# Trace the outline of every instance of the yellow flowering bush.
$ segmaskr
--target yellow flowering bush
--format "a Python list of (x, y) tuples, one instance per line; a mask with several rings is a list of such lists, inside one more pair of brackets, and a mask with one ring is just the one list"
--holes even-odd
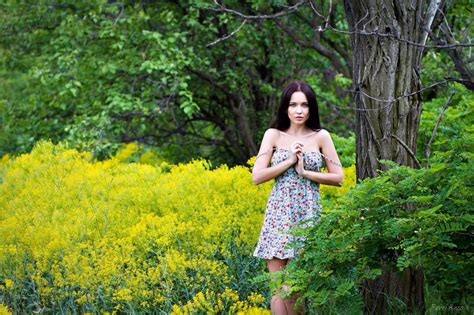
[(9, 308), (3, 304), (0, 303), (0, 315), (9, 315), (13, 313), (9, 310)]
[(27, 312), (35, 311), (90, 312), (129, 312), (157, 310), (178, 314), (195, 312), (249, 314), (269, 314), (264, 307), (268, 297), (260, 294), (267, 291), (266, 283), (256, 284), (249, 280), (266, 269), (264, 262), (252, 256), (260, 231), (271, 182), (256, 186), (252, 183), (248, 166), (240, 166), (229, 168), (225, 165), (212, 170), (207, 161), (195, 160), (187, 164), (170, 165), (163, 162), (158, 166), (136, 163), (125, 163), (128, 154), (136, 154), (136, 147), (130, 146), (111, 159), (99, 162), (91, 162), (91, 154), (46, 141), (39, 141), (31, 152), (1, 164), (0, 204), (0, 298), (12, 309)]
[(235, 314), (239, 313), (243, 314), (247, 314), (251, 313), (256, 314), (270, 314), (269, 310), (263, 309), (251, 305), (254, 304), (261, 304), (265, 299), (262, 295), (253, 293), (248, 301), (241, 301), (239, 298), (239, 294), (232, 289), (226, 288), (222, 293), (218, 294), (210, 290), (206, 290), (205, 294), (201, 292), (195, 295), (193, 299), (181, 307), (177, 305), (173, 305), (171, 314), (178, 315), (192, 314), (196, 313), (215, 314), (220, 314), (226, 311)]
[[(323, 204), (323, 208), (335, 208), (335, 205), (337, 205), (339, 198), (343, 196), (346, 192), (355, 187), (356, 183), (356, 168), (354, 163), (352, 166), (344, 168), (343, 172), (344, 174), (344, 181), (341, 187), (325, 185), (321, 185), (320, 189), (321, 201)], [(324, 169), (323, 168), (323, 172), (328, 170)], [(330, 210), (326, 209), (324, 210)]]

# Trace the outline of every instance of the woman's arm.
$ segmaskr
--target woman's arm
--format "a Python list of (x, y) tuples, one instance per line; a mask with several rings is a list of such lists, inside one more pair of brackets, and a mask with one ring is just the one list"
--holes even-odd
[(337, 186), (342, 186), (344, 178), (343, 171), (342, 167), (337, 154), (335, 147), (331, 138), (329, 132), (323, 129), (321, 130), (322, 134), (322, 138), (321, 147), (324, 154), (327, 158), (338, 164), (334, 164), (326, 159), (326, 164), (328, 169), (328, 173), (314, 172), (316, 171), (303, 170), (301, 175), (304, 177), (322, 184)]
[(279, 135), (278, 130), (274, 129), (269, 129), (265, 132), (259, 152), (255, 161), (254, 166), (252, 172), (252, 179), (253, 183), (257, 185), (265, 182), (278, 176), (284, 172), (290, 167), (296, 163), (297, 159), (295, 154), (290, 154), (290, 157), (286, 160), (276, 165), (269, 167), (269, 164), (272, 156), (273, 148), (275, 141)]

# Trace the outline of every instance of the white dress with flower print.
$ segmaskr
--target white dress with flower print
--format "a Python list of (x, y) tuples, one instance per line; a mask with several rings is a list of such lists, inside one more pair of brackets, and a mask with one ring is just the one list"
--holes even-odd
[[(300, 247), (288, 243), (292, 241), (304, 242), (304, 237), (290, 235), (291, 229), (299, 227), (305, 227), (311, 225), (319, 219), (320, 212), (322, 208), (320, 202), (319, 183), (310, 180), (303, 177), (298, 174), (293, 166), (289, 168), (282, 174), (275, 178), (275, 183), (270, 194), (267, 204), (263, 223), (258, 242), (255, 250), (253, 256), (264, 259), (271, 259), (274, 257), (282, 259), (292, 258), (298, 255)], [(320, 153), (315, 151), (303, 152), (303, 165), (306, 170), (320, 171), (322, 163), (322, 158)], [(275, 148), (271, 160), (271, 166), (281, 163), (289, 157), (290, 151), (282, 148)], [(310, 219), (303, 223), (302, 220)]]

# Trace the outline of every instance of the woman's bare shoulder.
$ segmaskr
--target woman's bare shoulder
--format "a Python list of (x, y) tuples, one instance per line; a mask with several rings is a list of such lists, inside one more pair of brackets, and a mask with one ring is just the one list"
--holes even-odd
[(328, 140), (326, 139), (330, 139), (330, 135), (328, 131), (325, 129), (321, 128), (319, 129), (314, 129), (314, 132), (312, 133), (310, 138), (313, 139), (310, 141), (315, 141), (318, 143), (322, 143), (326, 141)]
[(330, 135), (329, 131), (323, 128), (319, 129), (317, 131), (318, 136), (319, 135), (326, 136), (330, 136)]
[(280, 133), (280, 131), (278, 129), (274, 128), (270, 128), (265, 131), (265, 136), (267, 136), (273, 138), (279, 137)]
[(280, 135), (279, 132), (279, 130), (275, 128), (270, 128), (265, 131), (262, 141), (262, 146), (267, 147), (274, 147), (276, 144)]
[(322, 143), (328, 142), (332, 142), (332, 139), (331, 134), (328, 130), (324, 129), (320, 129), (317, 134), (316, 137), (318, 137)]

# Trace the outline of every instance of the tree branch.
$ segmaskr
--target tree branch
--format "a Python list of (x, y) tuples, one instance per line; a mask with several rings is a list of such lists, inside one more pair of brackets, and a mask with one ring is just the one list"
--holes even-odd
[(206, 44), (206, 46), (207, 48), (212, 46), (231, 37), (234, 35), (246, 24), (247, 21), (248, 20), (244, 19), (240, 26), (232, 32), (227, 35), (216, 40), (210, 43)]
[(391, 136), (397, 140), (407, 151), (409, 154), (413, 159), (418, 168), (421, 168), (421, 164), (420, 164), (412, 150), (398, 137), (395, 134), (391, 134)]
[(220, 12), (224, 12), (233, 14), (239, 17), (247, 20), (266, 19), (272, 19), (284, 16), (292, 13), (295, 11), (307, 1), (305, 0), (300, 1), (294, 5), (287, 7), (287, 9), (274, 14), (252, 15), (246, 15), (238, 11), (230, 9), (221, 4), (216, 0), (214, 2), (219, 8), (207, 7), (199, 7), (197, 8), (212, 10)]
[[(474, 44), (469, 43), (465, 43), (442, 45), (426, 45), (425, 43), (421, 43), (410, 41), (389, 33), (381, 33), (376, 30), (368, 31), (365, 28), (352, 31), (339, 30), (332, 26), (328, 22), (328, 18), (324, 17), (321, 13), (314, 9), (314, 5), (310, 0), (310, 4), (315, 14), (325, 19), (325, 24), (317, 27), (317, 31), (322, 32), (329, 30), (348, 35), (356, 34), (364, 36), (374, 36), (390, 38), (407, 44), (427, 49), (436, 48), (474, 47)], [(292, 13), (307, 2), (303, 0), (290, 7), (286, 10), (273, 14), (248, 15), (226, 7), (216, 1), (215, 2), (218, 6), (217, 8), (213, 7), (197, 7), (201, 9), (210, 10), (221, 12), (229, 13), (241, 18), (248, 20), (269, 19), (275, 19)], [(435, 2), (440, 0), (431, 0)]]
[(349, 78), (350, 78), (350, 73), (347, 67), (340, 63), (339, 57), (326, 47), (322, 45), (319, 41), (315, 41), (311, 42), (303, 40), (296, 35), (296, 32), (287, 25), (280, 21), (276, 20), (275, 23), (287, 34), (298, 44), (302, 47), (307, 48), (313, 49), (325, 57), (329, 59), (334, 66), (340, 73)]
[(431, 0), (425, 16), (424, 18), (425, 22), (425, 23), (422, 28), (423, 29), (420, 42), (423, 45), (425, 45), (428, 37), (428, 35), (431, 31), (433, 21), (437, 11), (441, 2), (441, 0)]
[(374, 36), (391, 38), (398, 41), (411, 45), (424, 48), (446, 48), (444, 49), (459, 47), (473, 47), (474, 44), (466, 43), (457, 44), (441, 45), (427, 45), (414, 42), (401, 38), (393, 34), (385, 33), (380, 33), (376, 31), (357, 30), (353, 31), (345, 31), (339, 30), (330, 26), (327, 29), (337, 32), (350, 35), (355, 34), (366, 36)]
[[(456, 69), (460, 74), (462, 79), (465, 80), (460, 82), (462, 84), (467, 88), (474, 91), (474, 75), (471, 69), (467, 66), (470, 62), (463, 62), (460, 49), (446, 49), (449, 56), (453, 62)], [(430, 34), (433, 41), (439, 43), (456, 43), (452, 32), (448, 24), (443, 12), (439, 10), (443, 18), (440, 24), (439, 28), (443, 37), (444, 37), (444, 41), (433, 33)]]
[(232, 98), (233, 98), (237, 99), (238, 97), (234, 94), (230, 92), (229, 91), (226, 87), (222, 86), (215, 81), (213, 77), (212, 77), (208, 74), (204, 72), (190, 68), (189, 66), (185, 66), (185, 69), (190, 72), (196, 75), (200, 78), (208, 82), (214, 87), (218, 89), (226, 95)]
[(443, 106), (437, 119), (436, 123), (434, 127), (429, 141), (424, 151), (424, 153), (426, 160), (425, 167), (428, 168), (429, 166), (429, 161), (430, 151), (432, 143), (433, 142), (437, 132), (440, 123), (444, 114), (444, 113), (448, 106), (451, 102), (454, 92), (448, 97), (448, 98), (444, 105)]
[[(442, 81), (436, 82), (419, 90), (415, 91), (411, 93), (399, 96), (392, 99), (387, 99), (387, 100), (374, 97), (366, 93), (360, 88), (357, 90), (346, 90), (346, 91), (354, 93), (360, 93), (369, 98), (373, 100), (381, 102), (388, 103), (387, 105), (378, 108), (370, 109), (361, 109), (364, 110), (379, 110), (388, 107), (389, 105), (390, 107), (393, 102), (403, 98), (413, 96), (422, 92), (423, 91), (436, 86), (439, 85), (454, 81), (457, 82), (461, 82), (466, 80), (461, 79), (451, 78), (446, 78), (446, 79)], [(360, 109), (353, 108), (353, 109), (360, 110)], [(347, 108), (351, 108), (353, 107), (349, 107)], [(343, 108), (345, 107), (340, 107)]]

